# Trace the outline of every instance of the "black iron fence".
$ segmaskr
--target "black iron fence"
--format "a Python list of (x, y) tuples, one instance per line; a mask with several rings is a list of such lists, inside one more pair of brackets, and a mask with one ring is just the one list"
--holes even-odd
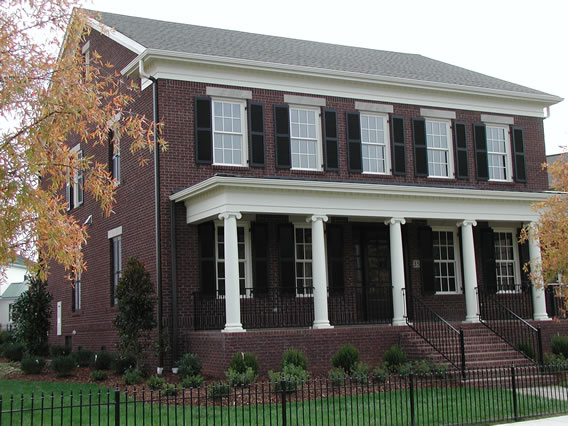
[(542, 370), (537, 367), (518, 367), (477, 370), (468, 370), (465, 379), (458, 373), (443, 376), (410, 374), (402, 376), (395, 374), (377, 380), (361, 377), (342, 380), (311, 379), (294, 387), (286, 383), (259, 383), (242, 387), (223, 387), (216, 384), (190, 389), (170, 388), (167, 392), (133, 388), (112, 389), (102, 388), (85, 392), (40, 394), (0, 395), (0, 425), (40, 424), (139, 425), (342, 425), (368, 424), (389, 425), (421, 425), (491, 423), (568, 413), (566, 379), (568, 371), (565, 367)]

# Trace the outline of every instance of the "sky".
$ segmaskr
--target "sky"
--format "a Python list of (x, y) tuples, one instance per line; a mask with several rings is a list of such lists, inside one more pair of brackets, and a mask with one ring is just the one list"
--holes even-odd
[[(256, 0), (175, 1), (167, 0), (85, 0), (85, 7), (95, 10), (198, 25), (383, 50), (419, 54), (568, 99), (568, 28), (565, 21), (568, 14), (568, 0), (477, 0), (473, 1), (419, 0), (288, 0), (284, 1)], [(550, 117), (544, 121), (547, 155), (563, 152), (568, 145), (568, 100), (550, 107)]]

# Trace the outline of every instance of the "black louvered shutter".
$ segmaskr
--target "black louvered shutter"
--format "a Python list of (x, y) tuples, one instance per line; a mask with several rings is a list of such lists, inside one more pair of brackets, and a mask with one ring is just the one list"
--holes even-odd
[(265, 223), (256, 223), (256, 222), (251, 225), (252, 252), (253, 274), (253, 286), (255, 295), (266, 293), (268, 286), (268, 225)]
[[(519, 249), (520, 265), (520, 270), (521, 282), (523, 291), (527, 291), (531, 288), (528, 284), (530, 283), (530, 263), (529, 242), (525, 241), (524, 243), (519, 242)], [(517, 241), (521, 240), (520, 239), (521, 230), (519, 227), (516, 234)], [(524, 269), (525, 265), (528, 265), (529, 271), (526, 273)]]
[(404, 122), (403, 117), (397, 116), (391, 116), (391, 131), (392, 153), (392, 173), (395, 175), (405, 175), (406, 171), (405, 141)]
[(295, 294), (295, 260), (294, 237), (294, 228), (292, 224), (280, 224), (279, 229), (280, 265), (280, 279), (282, 291), (286, 294)]
[(289, 109), (287, 105), (274, 105), (275, 129), (276, 155), (276, 166), (279, 168), (291, 168), (291, 150), (290, 141), (289, 118)]
[(474, 124), (473, 127), (475, 147), (476, 171), (478, 180), (488, 180), (489, 178), (488, 162), (487, 151), (486, 130), (485, 125)]
[(202, 295), (215, 296), (216, 290), (215, 251), (215, 227), (213, 222), (207, 222), (199, 225), (198, 230), (200, 253), (200, 277)]
[(328, 266), (329, 288), (331, 294), (339, 294), (343, 292), (344, 288), (344, 267), (343, 244), (343, 231), (341, 225), (328, 225), (326, 229), (327, 231), (327, 244)]
[(335, 171), (339, 170), (338, 138), (337, 123), (337, 114), (335, 110), (325, 109), (323, 114), (324, 120), (324, 124), (323, 126), (324, 130), (325, 152), (325, 169), (329, 171)]
[(418, 229), (420, 253), (420, 263), (422, 287), (423, 293), (435, 293), (436, 289), (435, 282), (433, 252), (433, 242), (432, 229), (428, 226), (423, 226)]
[(497, 280), (496, 269), (495, 252), (494, 233), (491, 228), (480, 228), (481, 244), (481, 251), (483, 268), (484, 286), (485, 291), (492, 294), (497, 292)]
[(195, 104), (195, 133), (196, 143), (196, 163), (211, 164), (213, 161), (212, 138), (212, 127), (211, 102), (209, 98), (201, 97), (196, 97)]
[(413, 132), (414, 148), (415, 176), (428, 176), (428, 163), (427, 148), (426, 135), (425, 120), (421, 118), (413, 118), (412, 121)]
[(357, 112), (346, 112), (347, 126), (348, 157), (349, 169), (350, 172), (362, 172), (361, 138), (360, 123), (360, 114)]
[(514, 173), (515, 181), (520, 182), (527, 182), (526, 170), (525, 149), (524, 140), (523, 129), (517, 128), (513, 128), (513, 140), (514, 162)]
[(468, 179), (469, 177), (468, 163), (467, 140), (466, 124), (462, 122), (454, 122), (454, 134), (456, 158), (456, 177), (459, 179)]
[(76, 310), (75, 298), (76, 286), (76, 282), (74, 281), (73, 283), (71, 295), (71, 306), (72, 312), (75, 312)]
[(265, 144), (264, 121), (264, 106), (260, 103), (249, 103), (248, 106), (249, 132), (250, 158), (250, 165), (254, 167), (265, 167)]

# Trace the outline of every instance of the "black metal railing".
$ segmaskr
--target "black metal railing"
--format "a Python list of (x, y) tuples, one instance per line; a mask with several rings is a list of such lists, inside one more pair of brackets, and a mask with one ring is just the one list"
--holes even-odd
[(511, 309), (503, 304), (498, 294), (479, 291), (480, 313), (480, 321), (483, 324), (513, 348), (534, 362), (543, 363), (543, 356), (542, 337), (540, 328), (533, 326)]
[(568, 314), (566, 308), (565, 299), (564, 294), (568, 294), (567, 287), (565, 284), (552, 283), (547, 285), (546, 290), (545, 288), (546, 305), (547, 312), (550, 318), (563, 319), (568, 319)]
[(334, 325), (352, 325), (375, 324), (391, 324), (393, 316), (392, 295), (392, 286), (371, 287), (359, 286), (351, 286), (332, 290), (331, 289), (328, 300), (328, 307), (330, 322)]
[(419, 298), (406, 294), (406, 303), (412, 307), (413, 317), (411, 322), (407, 315), (406, 319), (407, 325), (413, 330), (457, 369), (461, 372), (462, 376), (465, 377), (466, 363), (464, 336), (463, 329), (458, 329), (453, 326), (447, 321), (431, 309)]

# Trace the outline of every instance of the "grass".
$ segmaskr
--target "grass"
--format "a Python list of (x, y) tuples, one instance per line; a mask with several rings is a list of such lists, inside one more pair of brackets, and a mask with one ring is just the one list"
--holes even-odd
[[(114, 407), (114, 390), (98, 385), (55, 382), (51, 383), (0, 380), (0, 392), (3, 398), (2, 410), (6, 412), (9, 408), (29, 410), (22, 414), (1, 414), (0, 421), (9, 424), (34, 424), (38, 423), (55, 424), (113, 424), (116, 415)], [(289, 394), (286, 413), (289, 424), (367, 424), (371, 419), (378, 424), (399, 425), (410, 424), (409, 390), (365, 394), (353, 396), (336, 396), (301, 402), (301, 394)], [(512, 391), (505, 389), (481, 389), (466, 387), (461, 388), (423, 389), (414, 391), (415, 420), (417, 424), (439, 424), (489, 422), (514, 418)], [(263, 404), (244, 406), (234, 406), (234, 396), (222, 400), (221, 405), (211, 406), (152, 404), (138, 402), (134, 405), (134, 399), (123, 394), (120, 398), (122, 403), (119, 415), (121, 424), (163, 424), (282, 424), (282, 404)], [(517, 399), (518, 417), (531, 417), (565, 412), (567, 408), (565, 402), (519, 394)], [(43, 405), (47, 410), (41, 416), (39, 408)], [(15, 394), (14, 399), (10, 400), (10, 394)], [(95, 406), (86, 407), (89, 402)], [(60, 408), (70, 405), (74, 408)]]

